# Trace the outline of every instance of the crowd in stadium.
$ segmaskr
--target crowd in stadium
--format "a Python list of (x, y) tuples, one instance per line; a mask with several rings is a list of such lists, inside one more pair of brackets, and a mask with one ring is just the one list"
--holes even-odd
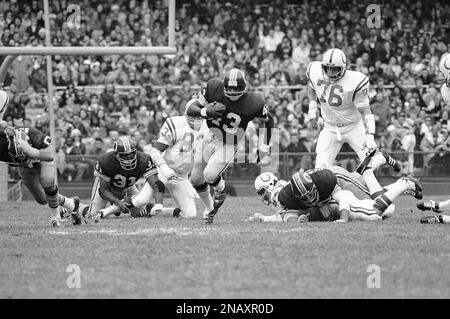
[[(379, 27), (369, 26), (366, 9), (370, 1), (341, 0), (336, 2), (313, 0), (291, 3), (281, 0), (267, 2), (240, 0), (225, 2), (196, 0), (191, 2), (177, 1), (175, 33), (178, 52), (175, 56), (53, 56), (53, 84), (64, 89), (57, 90), (55, 100), (57, 123), (56, 134), (60, 174), (69, 179), (81, 179), (89, 176), (95, 158), (86, 155), (103, 154), (121, 134), (129, 134), (143, 150), (154, 141), (166, 117), (183, 113), (185, 104), (208, 79), (221, 76), (230, 67), (242, 68), (247, 73), (253, 90), (261, 91), (275, 116), (282, 152), (313, 152), (318, 133), (306, 119), (309, 101), (304, 87), (307, 83), (306, 69), (310, 61), (321, 60), (321, 54), (331, 47), (338, 47), (347, 54), (348, 68), (368, 74), (371, 81), (371, 105), (377, 121), (377, 144), (394, 152), (407, 151), (441, 152), (428, 154), (396, 155), (397, 159), (404, 163), (403, 174), (414, 173), (414, 166), (432, 174), (448, 172), (450, 155), (449, 120), (450, 105), (445, 105), (439, 93), (440, 81), (438, 66), (441, 55), (450, 50), (450, 5), (445, 1), (428, 2), (392, 0), (380, 5), (382, 19)], [(168, 45), (168, 10), (163, 1), (86, 1), (80, 1), (80, 24), (68, 20), (67, 1), (51, 2), (51, 40), (54, 46), (93, 46)], [(15, 125), (34, 126), (44, 131), (48, 131), (48, 111), (32, 117), (30, 110), (48, 107), (44, 93), (47, 86), (45, 57), (22, 56), (16, 58), (4, 83), (15, 95), (3, 119)], [(42, 1), (25, 2), (12, 0), (0, 0), (0, 41), (3, 46), (46, 45)], [(287, 165), (292, 169), (311, 169), (313, 156), (289, 156)], [(83, 86), (103, 86), (98, 91), (86, 90)], [(137, 86), (130, 90), (117, 90), (117, 86)], [(347, 157), (342, 157), (350, 167), (356, 165)], [(71, 155), (81, 155), (75, 161), (67, 160)]]

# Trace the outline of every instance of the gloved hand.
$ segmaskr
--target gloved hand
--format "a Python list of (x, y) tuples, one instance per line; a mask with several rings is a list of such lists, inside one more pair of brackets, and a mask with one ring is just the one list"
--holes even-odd
[(160, 172), (164, 178), (168, 181), (175, 179), (177, 176), (174, 170), (170, 168), (167, 164), (164, 164), (160, 166), (159, 167)]
[(128, 207), (126, 202), (121, 200), (117, 200), (114, 204), (115, 205), (119, 208), (121, 213), (130, 213), (130, 211)]

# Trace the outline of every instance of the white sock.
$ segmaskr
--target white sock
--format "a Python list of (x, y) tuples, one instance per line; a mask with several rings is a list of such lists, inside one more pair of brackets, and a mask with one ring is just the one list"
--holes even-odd
[(70, 212), (74, 211), (75, 205), (73, 198), (70, 198), (60, 195), (60, 202), (63, 201), (65, 202), (59, 205), (65, 208)]
[(51, 220), (60, 220), (59, 207), (55, 208), (53, 208), (49, 207), (51, 215)]
[(385, 164), (386, 164), (386, 160), (382, 153), (378, 152), (373, 157), (371, 161), (371, 166), (372, 170), (375, 170), (381, 166)]
[(105, 218), (110, 215), (112, 214), (120, 211), (119, 207), (115, 205), (112, 205), (106, 208), (102, 209), (103, 213), (103, 218)]
[(167, 217), (173, 217), (173, 211), (174, 211), (176, 207), (164, 207), (161, 211), (159, 215)]
[(377, 192), (383, 191), (383, 188), (379, 183), (374, 174), (373, 169), (367, 169), (363, 174), (363, 178), (369, 190), (370, 194), (373, 194)]
[(442, 216), (442, 220), (444, 224), (450, 224), (450, 216), (446, 215), (440, 215)]
[(439, 210), (442, 211), (446, 211), (450, 210), (450, 200), (446, 200), (448, 201), (440, 202), (439, 201), (438, 207), (439, 205)]
[(222, 177), (220, 181), (216, 186), (214, 186), (215, 191), (222, 192), (225, 188), (225, 183)]

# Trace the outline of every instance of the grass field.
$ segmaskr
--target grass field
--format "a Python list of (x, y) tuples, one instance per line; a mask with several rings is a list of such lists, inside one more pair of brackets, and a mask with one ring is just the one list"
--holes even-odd
[[(0, 298), (249, 298), (450, 298), (450, 225), (420, 225), (419, 220), (423, 213), (413, 208), (414, 202), (409, 196), (397, 199), (397, 212), (393, 218), (379, 223), (351, 222), (347, 224), (322, 223), (284, 224), (244, 223), (244, 219), (256, 212), (272, 212), (256, 198), (244, 197), (229, 197), (212, 226), (204, 226), (199, 215), (196, 220), (177, 220), (161, 217), (143, 219), (113, 218), (97, 224), (74, 226), (69, 223), (58, 229), (51, 228), (47, 210), (31, 202), (15, 203), (0, 203)], [(81, 274), (81, 288), (69, 289), (65, 283), (70, 273), (66, 269), (72, 264), (79, 265)], [(367, 285), (368, 267), (371, 263), (380, 266), (380, 288), (369, 289)]]

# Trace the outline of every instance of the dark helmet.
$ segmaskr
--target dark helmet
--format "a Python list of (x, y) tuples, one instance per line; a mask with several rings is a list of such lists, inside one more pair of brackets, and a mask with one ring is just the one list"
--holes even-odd
[(238, 69), (232, 69), (226, 73), (223, 80), (224, 88), (224, 95), (230, 99), (230, 100), (235, 101), (239, 99), (247, 90), (247, 81), (244, 72)]
[(293, 192), (296, 197), (305, 200), (309, 201), (311, 203), (315, 204), (319, 202), (319, 194), (316, 186), (314, 182), (308, 172), (308, 171), (304, 172), (298, 172), (293, 175), (291, 179), (291, 187)]
[(116, 158), (119, 162), (122, 168), (126, 170), (131, 170), (137, 167), (137, 152), (135, 143), (131, 139), (130, 137), (126, 136), (121, 136), (114, 144), (114, 153)]

